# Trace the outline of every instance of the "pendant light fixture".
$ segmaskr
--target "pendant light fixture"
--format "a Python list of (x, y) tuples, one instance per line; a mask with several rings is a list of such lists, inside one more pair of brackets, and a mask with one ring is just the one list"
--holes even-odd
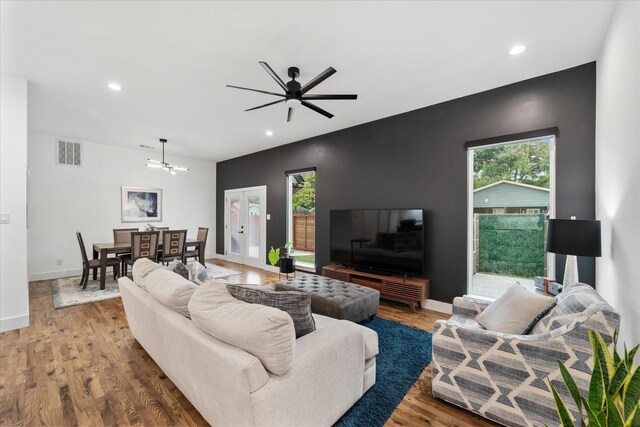
[(145, 165), (146, 167), (157, 168), (161, 168), (166, 171), (170, 172), (172, 175), (176, 175), (176, 171), (188, 171), (188, 168), (179, 167), (172, 165), (165, 161), (165, 146), (168, 140), (164, 139), (160, 139), (162, 146), (162, 161), (153, 160), (148, 158), (147, 161), (150, 162)]

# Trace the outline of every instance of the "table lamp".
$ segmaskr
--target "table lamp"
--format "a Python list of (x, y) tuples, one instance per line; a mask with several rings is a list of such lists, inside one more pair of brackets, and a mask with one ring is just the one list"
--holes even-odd
[(600, 221), (594, 220), (577, 220), (573, 216), (570, 220), (564, 219), (549, 219), (547, 229), (547, 240), (546, 251), (557, 254), (563, 254), (567, 255), (563, 282), (563, 286), (567, 287), (579, 282), (577, 256), (601, 257), (601, 226)]

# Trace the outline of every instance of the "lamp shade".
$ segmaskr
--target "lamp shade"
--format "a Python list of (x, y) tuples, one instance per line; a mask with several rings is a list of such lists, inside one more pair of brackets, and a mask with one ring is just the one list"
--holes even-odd
[(600, 221), (594, 220), (577, 220), (555, 219), (549, 219), (548, 222), (546, 251), (552, 253), (570, 255), (593, 257), (601, 257), (601, 226)]

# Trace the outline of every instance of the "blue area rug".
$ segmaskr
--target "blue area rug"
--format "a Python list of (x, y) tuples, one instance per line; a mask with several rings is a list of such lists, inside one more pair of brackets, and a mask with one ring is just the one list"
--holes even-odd
[(340, 427), (383, 426), (394, 410), (417, 380), (426, 366), (432, 361), (432, 345), (431, 336), (429, 332), (400, 324), (396, 322), (377, 317), (371, 322), (362, 324), (377, 332), (379, 339), (379, 353), (376, 361), (377, 367), (376, 384), (334, 425)]

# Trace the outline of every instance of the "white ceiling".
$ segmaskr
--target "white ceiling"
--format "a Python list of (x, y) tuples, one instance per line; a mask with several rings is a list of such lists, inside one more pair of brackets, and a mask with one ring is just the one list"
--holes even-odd
[[(168, 153), (218, 161), (363, 123), (592, 61), (596, 58), (615, 3), (610, 1), (346, 2), (159, 2), (1, 1), (0, 71), (29, 79), (29, 131), (135, 148), (142, 144), (159, 147), (158, 137), (169, 138)], [(230, 84), (280, 92), (279, 87), (259, 65), (258, 60), (266, 60), (285, 82), (288, 66), (299, 66), (303, 84), (331, 65), (339, 71), (309, 93), (358, 93), (358, 101), (316, 101), (318, 105), (336, 115), (330, 120), (306, 108), (299, 108), (293, 121), (287, 124), (284, 103), (251, 112), (242, 110), (278, 99), (272, 96), (226, 88)], [(519, 42), (530, 47), (522, 56), (510, 57), (505, 51)], [(120, 94), (107, 89), (108, 82), (118, 82), (125, 88)], [(273, 137), (264, 136), (267, 129), (273, 130)]]

